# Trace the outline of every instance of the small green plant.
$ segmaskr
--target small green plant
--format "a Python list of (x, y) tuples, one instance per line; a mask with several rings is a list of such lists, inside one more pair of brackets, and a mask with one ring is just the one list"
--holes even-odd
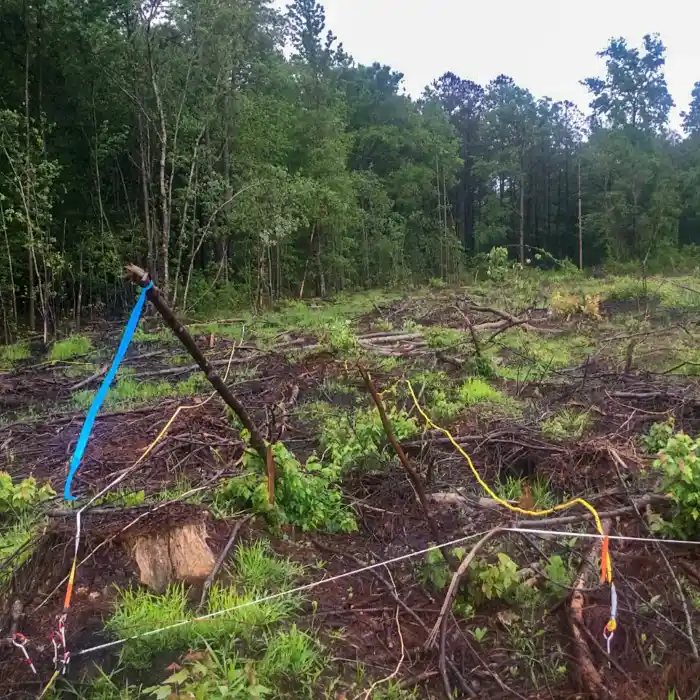
[(700, 440), (693, 439), (682, 431), (671, 436), (666, 443), (659, 451), (653, 466), (662, 475), (661, 490), (670, 496), (675, 505), (674, 517), (662, 526), (680, 537), (691, 538), (700, 530), (700, 456)]
[(470, 570), (470, 584), (469, 589), (477, 604), (482, 600), (507, 599), (512, 598), (520, 583), (517, 564), (505, 553), (500, 552), (497, 554), (498, 564), (491, 564), (483, 560), (474, 561)]
[[(305, 531), (321, 529), (333, 532), (352, 532), (358, 528), (351, 511), (343, 504), (340, 483), (341, 469), (333, 464), (326, 466), (314, 456), (310, 457), (303, 467), (283, 443), (276, 443), (272, 447), (276, 473), (274, 489), (275, 494), (274, 505), (268, 502), (267, 466), (255, 451), (247, 449), (244, 458), (245, 476), (234, 477), (216, 491), (213, 504), (222, 513), (230, 512), (232, 506), (236, 508), (247, 507), (267, 516), (274, 525), (292, 524)], [(249, 442), (247, 431), (242, 431), (243, 440)]]
[[(321, 445), (324, 451), (322, 460), (341, 473), (352, 468), (377, 468), (381, 462), (383, 450), (388, 442), (378, 413), (375, 408), (359, 409), (353, 414), (335, 412), (325, 418), (323, 422), (321, 436)], [(414, 418), (409, 417), (406, 411), (392, 407), (387, 407), (387, 414), (397, 440), (404, 440), (418, 432), (417, 424)]]
[(481, 643), (486, 637), (488, 633), (488, 628), (482, 627), (477, 627), (472, 630), (469, 630), (472, 635), (477, 642)]
[(580, 439), (587, 431), (590, 427), (592, 422), (591, 418), (590, 411), (578, 411), (565, 408), (543, 422), (541, 428), (542, 432), (547, 438), (555, 440), (565, 440)]
[(651, 455), (656, 455), (666, 446), (673, 435), (673, 431), (675, 422), (673, 416), (670, 416), (665, 422), (653, 424), (649, 429), (647, 435), (642, 436), (642, 443), (647, 453)]
[(81, 335), (76, 335), (57, 342), (52, 345), (49, 357), (50, 361), (59, 362), (65, 361), (88, 354), (92, 348), (92, 342), (89, 337)]
[(104, 505), (109, 505), (125, 507), (131, 507), (144, 504), (146, 499), (144, 490), (136, 491), (129, 491), (121, 488), (113, 492), (109, 492), (95, 502), (95, 504)]
[(505, 400), (505, 396), (499, 391), (490, 386), (486, 381), (478, 377), (469, 377), (461, 386), (459, 390), (459, 395), (463, 403), (467, 406), (472, 406), (483, 402), (496, 403), (500, 403)]
[(329, 346), (329, 349), (351, 354), (357, 350), (358, 346), (358, 340), (356, 335), (353, 331), (349, 320), (343, 320), (335, 319), (325, 324), (321, 334), (321, 342)]
[(545, 584), (546, 588), (553, 598), (561, 598), (564, 589), (571, 585), (572, 579), (572, 571), (560, 555), (552, 555), (547, 563), (544, 567), (544, 573), (546, 577)]
[(11, 476), (5, 472), (0, 472), (0, 516), (8, 516), (19, 517), (26, 514), (36, 506), (54, 497), (56, 494), (48, 482), (39, 488), (36, 480), (33, 476), (25, 478), (19, 484), (15, 485)]

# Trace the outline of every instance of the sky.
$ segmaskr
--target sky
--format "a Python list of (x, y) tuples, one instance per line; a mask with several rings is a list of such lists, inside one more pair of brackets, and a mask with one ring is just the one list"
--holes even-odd
[(360, 63), (381, 62), (404, 74), (404, 88), (414, 97), (419, 97), (425, 86), (448, 70), (482, 85), (503, 72), (538, 97), (548, 96), (556, 100), (570, 99), (586, 112), (589, 99), (586, 89), (579, 84), (580, 79), (603, 74), (604, 62), (595, 54), (604, 48), (611, 37), (625, 37), (631, 46), (641, 46), (643, 34), (659, 33), (667, 49), (665, 72), (670, 91), (677, 105), (672, 114), (671, 125), (677, 129), (680, 124), (679, 112), (687, 108), (694, 83), (700, 80), (700, 41), (698, 35), (700, 4), (695, 0), (588, 0), (574, 3), (570, 0), (502, 0), (492, 3), (470, 0), (321, 0), (326, 10), (327, 25), (343, 43), (346, 51)]

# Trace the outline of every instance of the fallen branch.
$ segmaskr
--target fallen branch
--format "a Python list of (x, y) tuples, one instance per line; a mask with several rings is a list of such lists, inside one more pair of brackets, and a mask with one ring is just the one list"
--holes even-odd
[[(358, 369), (377, 408), (384, 430), (389, 441), (397, 455), (415, 490), (424, 513), (425, 519), (436, 544), (441, 545), (441, 537), (436, 523), (431, 514), (427, 497), (422, 479), (412, 466), (399, 442), (396, 438), (382, 401), (368, 372), (362, 367), (358, 365)], [(440, 551), (448, 564), (453, 571), (457, 569), (456, 560), (446, 548), (440, 546)]]
[(444, 640), (446, 632), (448, 613), (451, 609), (452, 603), (458, 591), (462, 579), (471, 563), (476, 555), (489, 540), (501, 531), (499, 528), (495, 528), (482, 537), (472, 548), (470, 552), (463, 559), (453, 576), (440, 612), (436, 622), (426, 642), (426, 648), (434, 646), (439, 632), (441, 639), (441, 650), (444, 646)]
[(69, 389), (70, 392), (74, 392), (83, 388), (98, 380), (106, 374), (108, 370), (110, 365), (106, 364), (92, 375), (73, 385)]
[(213, 583), (228, 555), (232, 547), (235, 542), (239, 532), (244, 524), (254, 517), (252, 513), (237, 521), (225, 546), (219, 556), (212, 571), (204, 582), (201, 596), (198, 608), (199, 611), (203, 610), (206, 603), (209, 591)]
[[(582, 634), (581, 630), (585, 625), (583, 613), (585, 602), (583, 589), (587, 588), (587, 579), (595, 573), (594, 559), (598, 542), (594, 541), (589, 547), (579, 570), (569, 606), (568, 620), (571, 634), (574, 656), (578, 666), (580, 680), (584, 691), (594, 698), (612, 698), (611, 694), (604, 684), (601, 675), (596, 667), (589, 647)], [(605, 518), (602, 522), (603, 533), (608, 534), (610, 526), (610, 520)]]

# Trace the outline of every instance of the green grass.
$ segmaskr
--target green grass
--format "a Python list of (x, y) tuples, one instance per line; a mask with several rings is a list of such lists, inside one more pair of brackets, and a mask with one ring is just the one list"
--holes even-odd
[(554, 440), (563, 440), (580, 439), (591, 427), (593, 422), (591, 416), (590, 411), (580, 411), (564, 408), (551, 417), (543, 422), (541, 428), (543, 434), (547, 437)]
[(470, 377), (459, 387), (459, 396), (461, 400), (467, 407), (486, 402), (489, 403), (504, 403), (507, 399), (506, 395), (491, 386), (484, 380), (478, 377)]
[(93, 346), (91, 339), (89, 337), (81, 335), (75, 335), (63, 340), (55, 342), (52, 346), (49, 355), (50, 360), (56, 362), (61, 362), (87, 355), (91, 350)]
[(551, 491), (547, 482), (539, 478), (531, 482), (516, 477), (508, 476), (505, 480), (496, 484), (494, 489), (497, 495), (504, 500), (509, 501), (517, 501), (523, 496), (525, 484), (529, 486), (535, 510), (543, 510), (553, 507), (556, 503), (554, 494)]
[[(30, 542), (36, 529), (36, 521), (27, 515), (14, 520), (11, 524), (3, 523), (0, 527), (0, 564)], [(27, 546), (8, 566), (0, 566), (0, 587), (10, 580), (12, 573), (30, 557), (32, 549)]]
[(29, 345), (25, 342), (18, 342), (11, 345), (0, 346), (0, 369), (10, 369), (17, 363), (29, 359), (30, 355)]
[(435, 326), (437, 327), (427, 327), (422, 330), (429, 347), (434, 349), (451, 348), (458, 346), (467, 340), (467, 336), (461, 331), (454, 329)]
[(299, 608), (301, 600), (298, 596), (290, 595), (259, 603), (252, 602), (275, 592), (292, 587), (302, 572), (302, 568), (291, 561), (277, 557), (267, 544), (260, 541), (248, 546), (239, 545), (228, 570), (232, 583), (216, 583), (210, 591), (206, 613), (219, 613), (216, 617), (203, 621), (196, 621), (197, 613), (189, 606), (188, 593), (184, 585), (169, 586), (164, 595), (156, 595), (141, 588), (121, 590), (113, 613), (106, 623), (107, 632), (118, 638), (141, 634), (187, 619), (189, 624), (135, 640), (130, 640), (122, 647), (121, 660), (125, 668), (142, 669), (149, 668), (154, 658), (165, 649), (176, 656), (188, 649), (202, 649), (208, 644), (218, 648), (224, 648), (235, 641), (237, 646), (246, 645), (251, 651), (269, 646), (272, 633), (279, 630)]
[[(174, 385), (166, 381), (153, 382), (141, 381), (127, 377), (119, 379), (111, 388), (105, 401), (105, 407), (110, 408), (125, 408), (134, 407), (152, 402), (160, 399), (192, 396), (203, 392), (209, 385), (208, 381), (204, 375), (198, 372), (193, 374), (187, 379), (181, 381)], [(72, 400), (75, 406), (82, 410), (86, 410), (92, 402), (96, 392), (91, 390), (83, 390), (75, 393)]]

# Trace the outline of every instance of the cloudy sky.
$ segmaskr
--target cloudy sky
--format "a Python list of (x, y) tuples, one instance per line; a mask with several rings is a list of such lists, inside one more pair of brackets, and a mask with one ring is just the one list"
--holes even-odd
[(577, 81), (603, 72), (603, 61), (595, 56), (612, 36), (625, 36), (631, 45), (640, 45), (644, 33), (658, 32), (667, 48), (666, 75), (670, 90), (677, 104), (672, 117), (673, 127), (680, 123), (678, 113), (687, 107), (694, 82), (700, 80), (700, 42), (698, 35), (700, 4), (695, 0), (589, 0), (574, 3), (569, 0), (501, 0), (497, 3), (471, 0), (325, 0), (327, 24), (344, 44), (347, 51), (360, 63), (382, 62), (405, 74), (405, 89), (416, 98), (424, 86), (447, 70), (482, 84), (503, 72), (538, 96), (549, 96), (556, 100), (570, 99), (584, 109), (589, 101), (586, 91)]

